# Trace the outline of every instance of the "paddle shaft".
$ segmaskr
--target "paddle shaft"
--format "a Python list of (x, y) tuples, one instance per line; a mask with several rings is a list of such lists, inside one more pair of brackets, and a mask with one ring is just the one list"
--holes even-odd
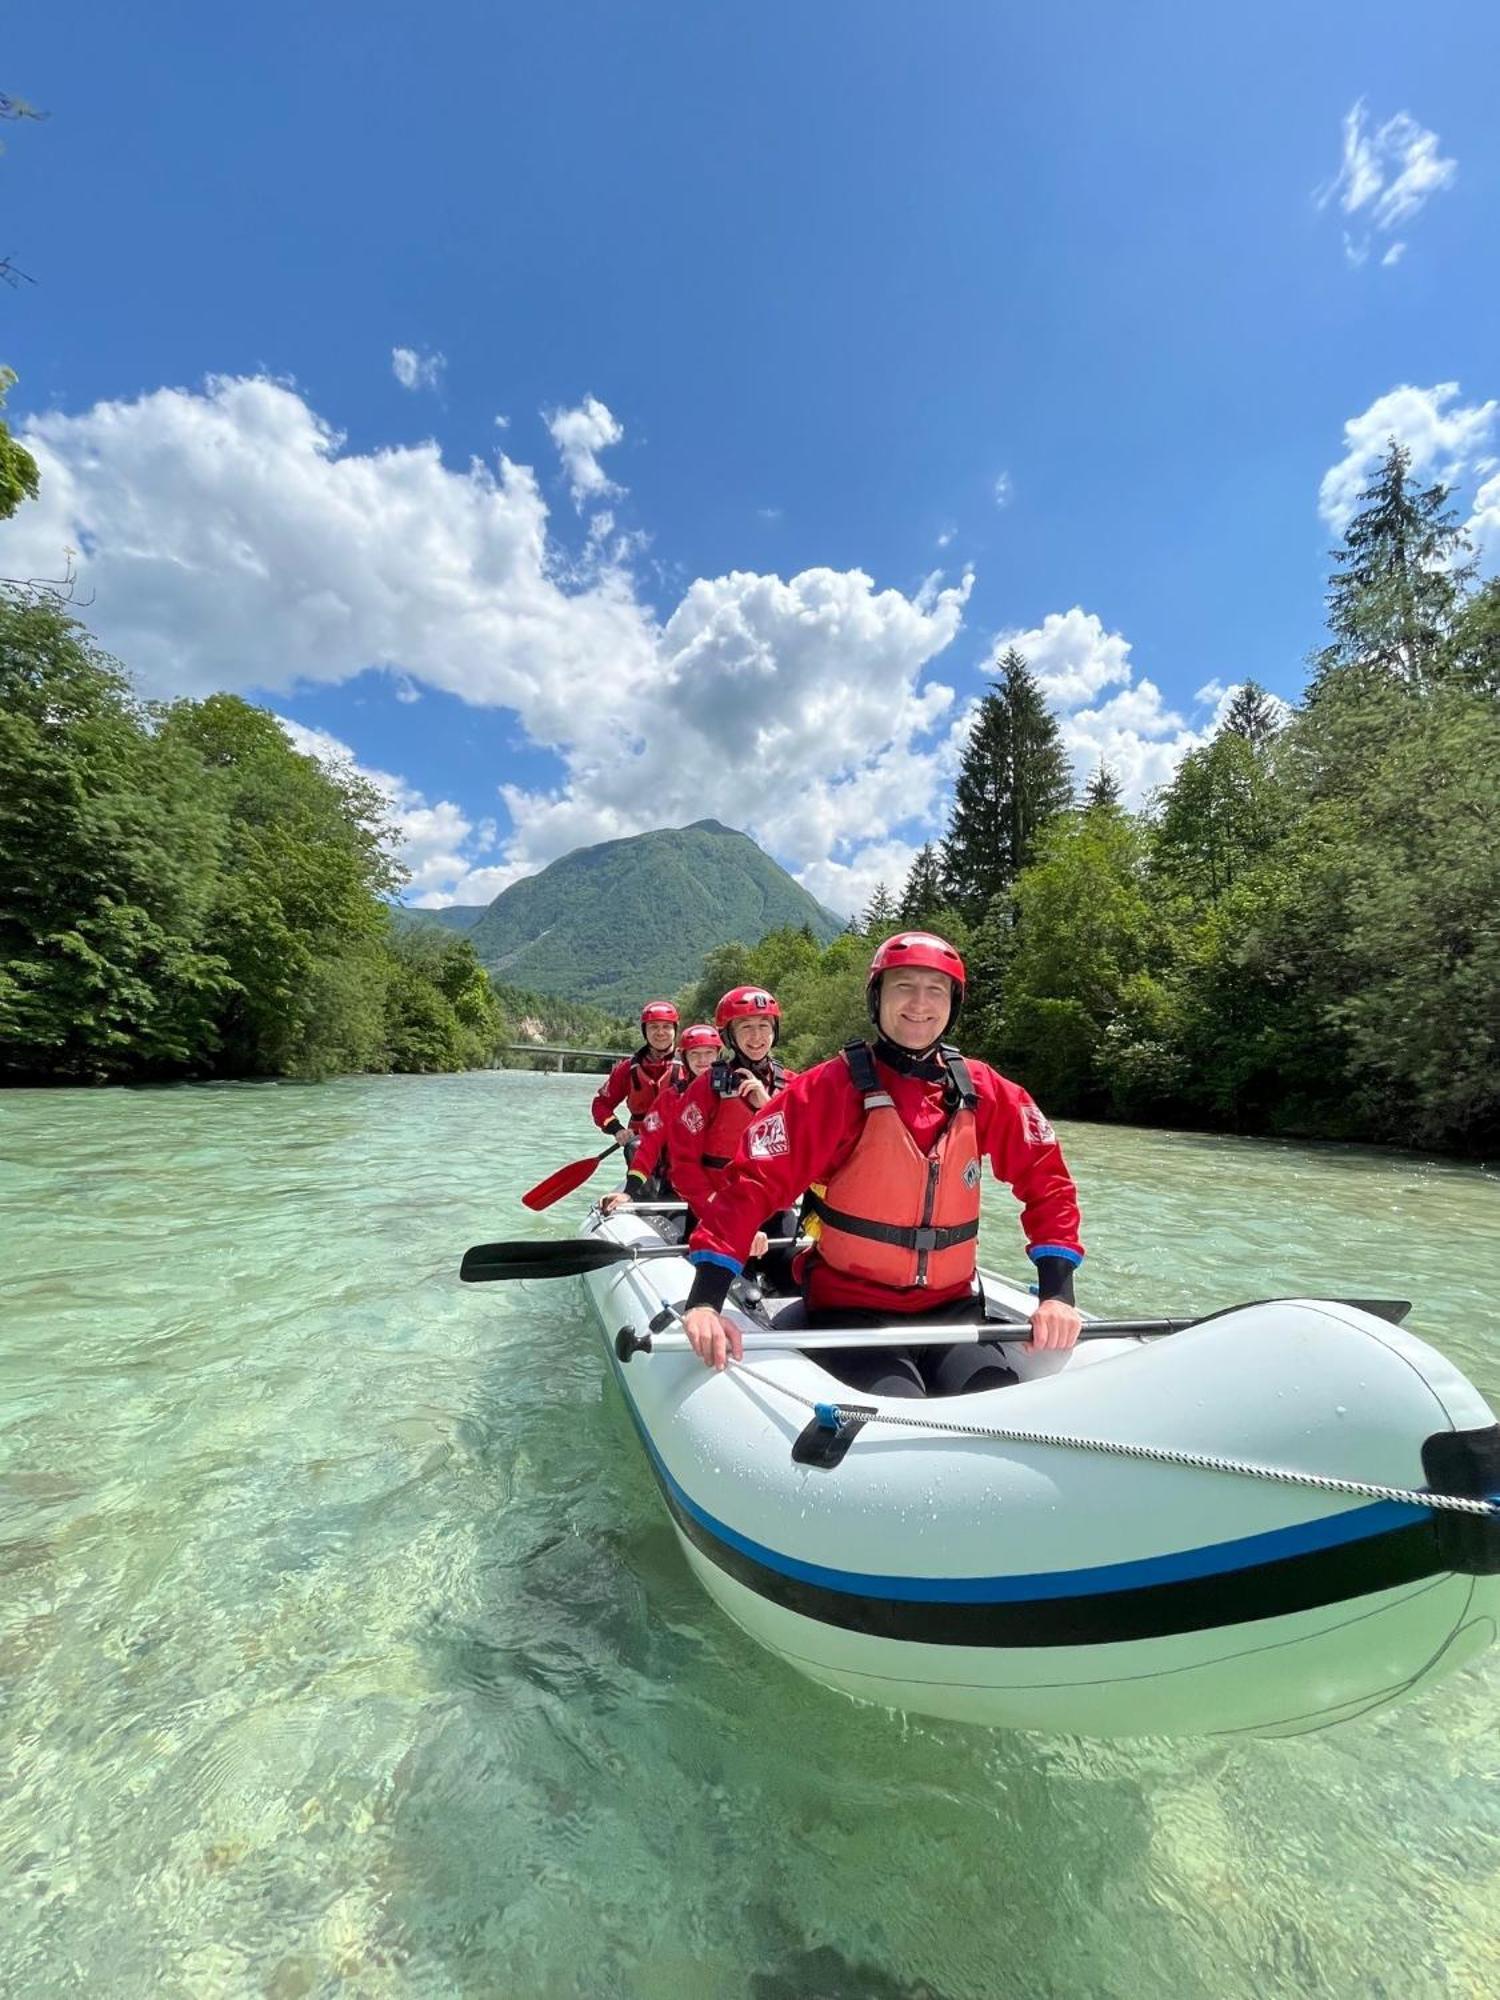
[[(726, 1314), (741, 1332), (743, 1352), (878, 1349), (991, 1342), (999, 1344), (1029, 1343), (1031, 1336), (1030, 1324), (987, 1321), (952, 1324), (921, 1320), (908, 1327), (887, 1325), (870, 1328), (793, 1328), (777, 1331), (761, 1328), (737, 1313)], [(1242, 1308), (1227, 1308), (1206, 1318), (1085, 1321), (1079, 1335), (1079, 1341), (1155, 1337), (1181, 1332)], [(631, 1351), (670, 1352), (693, 1351), (685, 1332), (657, 1329), (655, 1322), (646, 1336), (634, 1336)], [(1401, 1301), (1337, 1301), (1398, 1323), (1407, 1308)]]
[[(1029, 1326), (1000, 1323), (937, 1324), (923, 1321), (908, 1329), (885, 1326), (867, 1329), (790, 1329), (778, 1333), (755, 1327), (737, 1315), (726, 1314), (741, 1331), (743, 1352), (885, 1349), (933, 1345), (965, 1345), (983, 1342), (1026, 1343), (1032, 1338)], [(1129, 1334), (1158, 1335), (1180, 1330), (1194, 1322), (1084, 1323), (1079, 1340), (1115, 1338)], [(637, 1352), (692, 1352), (686, 1333), (665, 1331), (639, 1337)]]

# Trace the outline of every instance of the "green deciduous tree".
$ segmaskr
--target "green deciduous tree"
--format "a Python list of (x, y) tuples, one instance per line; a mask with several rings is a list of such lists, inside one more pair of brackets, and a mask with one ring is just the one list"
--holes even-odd
[[(35, 499), (39, 491), (39, 473), (34, 457), (14, 439), (7, 424), (0, 418), (0, 520), (11, 517), (26, 498)], [(12, 370), (0, 366), (0, 408), (4, 407), (7, 393), (17, 380)]]
[(485, 1066), (493, 1060), (507, 1031), (498, 997), (468, 938), (432, 929), (418, 928), (395, 932), (387, 943), (390, 962), (384, 996), (384, 1039), (388, 1064), (395, 1071), (454, 1071)]
[(1350, 988), (1333, 1013), (1348, 1037), (1353, 1068), (1367, 1083), (1383, 1137), (1488, 1149), (1500, 1142), (1500, 818), (1496, 811), (1496, 773), (1500, 771), (1500, 710), (1492, 699), (1455, 688), (1440, 690), (1393, 742), (1368, 782), (1360, 834), (1349, 861), (1347, 950)]
[(1250, 738), (1226, 724), (1209, 744), (1188, 754), (1158, 804), (1154, 857), (1155, 872), (1164, 885), (1199, 906), (1216, 900), (1273, 844), (1287, 817), (1280, 789)]
[(152, 732), (121, 671), (48, 594), (0, 592), (0, 1064), (10, 1075), (90, 1080), (165, 1073), (207, 1065), (217, 1010), (233, 988), (230, 970), (203, 932), (225, 834), (222, 820), (202, 791), (195, 762)]
[(238, 1074), (306, 1076), (380, 1066), (388, 918), (381, 901), (398, 882), (382, 795), (350, 770), (331, 770), (294, 750), (273, 716), (232, 696), (216, 695), (205, 701), (174, 704), (161, 719), (161, 739), (194, 752), (206, 771), (209, 789), (227, 829), (224, 864), (207, 927), (208, 941), (230, 968), (237, 990), (222, 1024), (225, 1067)]
[(1144, 829), (1125, 814), (1085, 811), (1055, 817), (1040, 839), (1038, 857), (1017, 879), (1012, 892), (1014, 939), (1003, 966), (1003, 996), (993, 1052), (1003, 1067), (1059, 1110), (1078, 1110), (1100, 1101), (1108, 1085), (1097, 1064), (1107, 1031), (1119, 1023), (1127, 1035), (1155, 1028), (1164, 1002), (1152, 975), (1163, 944), (1147, 886), (1148, 845)]

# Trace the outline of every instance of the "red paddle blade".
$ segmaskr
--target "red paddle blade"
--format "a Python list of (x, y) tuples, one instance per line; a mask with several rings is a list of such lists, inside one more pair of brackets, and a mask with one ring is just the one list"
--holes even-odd
[(558, 1170), (521, 1196), (521, 1202), (531, 1210), (539, 1212), (546, 1209), (584, 1183), (593, 1173), (602, 1160), (617, 1149), (617, 1144), (605, 1148), (601, 1153), (578, 1160)]

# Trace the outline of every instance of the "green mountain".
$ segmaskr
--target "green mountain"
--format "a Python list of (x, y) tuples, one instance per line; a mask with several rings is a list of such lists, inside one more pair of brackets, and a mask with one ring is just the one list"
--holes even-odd
[(411, 908), (396, 906), (393, 910), (393, 916), (398, 928), (408, 928), (415, 924), (435, 925), (442, 928), (462, 933), (469, 932), (490, 906), (486, 905), (455, 905), (437, 909)]
[(710, 819), (679, 829), (666, 829), (577, 850), (501, 892), (468, 934), (477, 954), (497, 980), (627, 1013), (655, 994), (671, 994), (699, 977), (706, 951), (734, 940), (753, 945), (772, 930), (807, 925), (820, 942), (828, 942), (845, 927), (744, 834)]

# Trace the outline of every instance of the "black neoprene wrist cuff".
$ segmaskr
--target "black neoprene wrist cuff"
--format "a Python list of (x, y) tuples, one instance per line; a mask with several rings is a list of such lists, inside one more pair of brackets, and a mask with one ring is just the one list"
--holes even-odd
[(1073, 1274), (1074, 1266), (1064, 1257), (1042, 1256), (1035, 1260), (1039, 1301), (1058, 1299), (1074, 1305)]
[(724, 1264), (713, 1262), (701, 1262), (694, 1265), (694, 1279), (683, 1312), (704, 1305), (719, 1313), (723, 1310), (735, 1273)]

